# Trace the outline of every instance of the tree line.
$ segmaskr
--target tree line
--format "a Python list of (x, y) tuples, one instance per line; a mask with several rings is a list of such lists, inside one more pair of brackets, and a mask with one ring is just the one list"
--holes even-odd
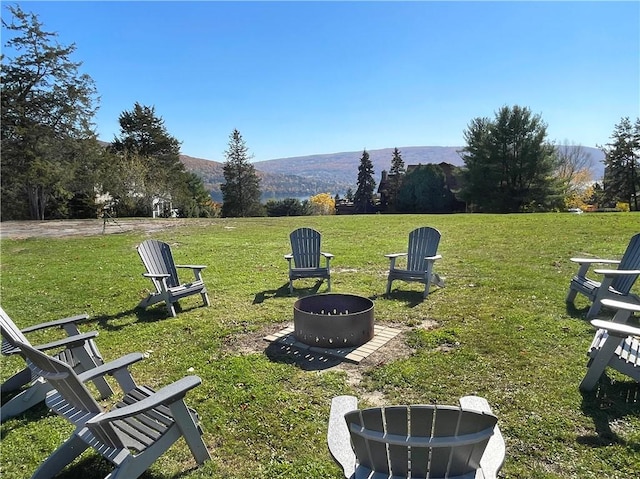
[[(324, 193), (303, 201), (292, 198), (260, 204), (260, 183), (244, 139), (236, 128), (231, 132), (223, 166), (222, 205), (214, 204), (200, 177), (185, 170), (180, 158), (180, 141), (169, 133), (155, 108), (137, 103), (119, 115), (120, 133), (107, 145), (97, 140), (93, 121), (98, 105), (98, 93), (91, 77), (80, 72), (81, 63), (71, 60), (76, 45), (62, 46), (56, 42), (57, 33), (46, 32), (36, 14), (25, 12), (18, 6), (7, 6), (11, 20), (2, 19), (3, 37), (7, 38), (1, 60), (1, 220), (93, 217), (101, 204), (121, 216), (178, 216), (187, 217), (331, 214), (340, 196)], [(545, 121), (524, 106), (501, 107), (492, 118), (474, 118), (464, 132), (466, 145), (460, 152), (464, 167), (443, 169), (443, 165), (404, 165), (400, 150), (394, 149), (388, 174), (376, 194), (373, 165), (365, 148), (360, 161), (355, 193), (349, 188), (346, 198), (357, 213), (390, 212), (440, 212), (463, 211), (498, 212), (549, 211), (594, 204), (604, 207), (626, 206), (638, 211), (640, 144), (640, 119), (623, 118), (614, 128), (610, 143), (599, 147), (605, 152), (605, 178), (600, 184), (589, 181), (590, 158), (579, 145), (554, 145), (548, 141)]]
[(547, 124), (528, 108), (516, 105), (499, 108), (493, 119), (482, 117), (471, 120), (464, 132), (466, 146), (459, 152), (464, 164), (461, 168), (443, 164), (411, 165), (407, 168), (397, 147), (393, 152), (389, 172), (384, 172), (377, 198), (372, 193), (373, 172), (368, 153), (364, 151), (361, 159), (354, 205), (357, 213), (373, 211), (425, 213), (440, 213), (464, 211), (502, 213), (544, 211), (561, 211), (571, 208), (617, 209), (638, 211), (640, 144), (640, 118), (633, 122), (628, 118), (622, 118), (614, 128), (610, 143), (598, 147), (605, 153), (605, 174), (603, 180), (596, 183), (591, 177), (592, 158), (581, 145), (569, 144), (556, 145), (547, 140)]
[(214, 206), (199, 177), (186, 171), (179, 158), (180, 142), (168, 133), (162, 119), (153, 108), (136, 103), (130, 111), (125, 111), (119, 116), (120, 134), (106, 145), (98, 141), (92, 121), (97, 109), (97, 92), (93, 81), (88, 75), (79, 73), (81, 63), (70, 60), (76, 45), (60, 46), (55, 40), (57, 34), (45, 31), (36, 14), (24, 12), (19, 6), (7, 6), (11, 20), (2, 19), (3, 36), (8, 37), (2, 57), (1, 126), (2, 165), (1, 206), (2, 220), (83, 217), (96, 216), (96, 199), (122, 216), (150, 216), (155, 206), (160, 215), (207, 216), (214, 214)]

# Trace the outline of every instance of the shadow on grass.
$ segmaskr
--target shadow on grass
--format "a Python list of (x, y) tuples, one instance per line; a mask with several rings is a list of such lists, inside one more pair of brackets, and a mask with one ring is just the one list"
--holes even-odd
[[(43, 418), (49, 415), (55, 416), (55, 413), (51, 412), (49, 408), (45, 405), (44, 400), (20, 414), (5, 420), (0, 427), (0, 440), (4, 441), (6, 437), (15, 431), (18, 434), (19, 429)], [(5, 399), (5, 395), (3, 392), (2, 402), (5, 403), (18, 393), (7, 394)]]
[(331, 368), (340, 364), (343, 360), (339, 358), (329, 356), (308, 350), (298, 348), (290, 344), (280, 343), (276, 341), (270, 344), (265, 350), (265, 355), (273, 362), (288, 364), (292, 364), (303, 370), (310, 371), (317, 371)]
[[(591, 306), (586, 306), (582, 308), (576, 308), (574, 304), (570, 303), (566, 303), (566, 311), (569, 316), (575, 318), (581, 319), (586, 321), (587, 320), (586, 316)], [(602, 307), (599, 313), (595, 317), (590, 319), (611, 319), (615, 315), (616, 311), (610, 308)]]
[(588, 306), (582, 308), (578, 308), (572, 303), (566, 303), (566, 310), (567, 314), (571, 317), (586, 320), (586, 315), (590, 307)]
[(316, 294), (318, 294), (323, 281), (324, 280), (317, 280), (313, 286), (309, 288), (296, 288), (294, 285), (293, 293), (289, 293), (289, 283), (287, 282), (277, 289), (267, 290), (257, 293), (254, 298), (253, 304), (260, 304), (267, 299), (286, 297), (298, 298)]
[(259, 292), (255, 296), (252, 304), (261, 304), (267, 299), (277, 298), (282, 297), (287, 297), (290, 295), (289, 290), (289, 282), (285, 283), (277, 289), (267, 290)]
[[(89, 320), (96, 321), (102, 327), (107, 330), (116, 331), (120, 330), (132, 324), (140, 322), (154, 322), (174, 319), (168, 312), (163, 302), (146, 309), (135, 307), (131, 309), (114, 314), (93, 316)], [(187, 308), (182, 308), (178, 302), (173, 304), (177, 314), (205, 306), (200, 304)], [(129, 321), (124, 321), (118, 322), (118, 320), (124, 320), (129, 318)]]
[(414, 308), (429, 300), (429, 297), (433, 295), (438, 294), (440, 290), (431, 291), (426, 299), (423, 298), (423, 291), (411, 291), (394, 289), (388, 295), (386, 294), (375, 295), (369, 298), (373, 300), (381, 298), (391, 300), (400, 300), (404, 302), (408, 308)]
[(584, 414), (593, 417), (596, 435), (584, 436), (578, 436), (577, 441), (582, 444), (594, 447), (600, 447), (615, 444), (621, 444), (640, 453), (640, 443), (630, 444), (623, 439), (611, 428), (611, 424), (617, 420), (626, 417), (640, 414), (640, 384), (632, 381), (611, 381), (605, 373), (599, 381), (596, 388), (589, 392), (582, 392), (583, 399), (581, 406)]
[[(55, 479), (75, 479), (79, 478), (86, 479), (101, 479), (108, 476), (112, 472), (114, 468), (112, 464), (97, 454), (90, 454), (76, 462), (57, 475)], [(138, 477), (141, 479), (177, 479), (185, 477), (196, 469), (196, 466), (190, 469), (182, 471), (175, 475), (161, 474), (153, 472), (148, 470)]]

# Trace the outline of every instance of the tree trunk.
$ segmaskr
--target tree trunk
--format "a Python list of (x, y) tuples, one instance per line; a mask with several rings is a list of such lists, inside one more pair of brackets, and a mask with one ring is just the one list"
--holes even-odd
[(48, 195), (45, 192), (43, 187), (30, 185), (31, 186), (27, 186), (27, 190), (29, 205), (29, 210), (31, 219), (38, 220), (45, 220), (45, 212), (47, 200)]

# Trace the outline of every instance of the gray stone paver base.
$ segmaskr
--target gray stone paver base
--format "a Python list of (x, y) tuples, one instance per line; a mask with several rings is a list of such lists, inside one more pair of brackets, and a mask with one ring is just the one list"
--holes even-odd
[(366, 343), (358, 347), (340, 348), (323, 348), (308, 345), (297, 340), (293, 333), (294, 329), (293, 324), (276, 333), (263, 337), (265, 341), (287, 345), (302, 350), (307, 350), (316, 353), (352, 362), (358, 364), (398, 335), (401, 331), (394, 328), (382, 326), (374, 326), (374, 337)]

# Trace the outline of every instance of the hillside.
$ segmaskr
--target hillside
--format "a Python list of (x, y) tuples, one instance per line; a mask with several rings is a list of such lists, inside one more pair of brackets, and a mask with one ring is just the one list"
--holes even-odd
[[(327, 178), (319, 179), (275, 172), (271, 173), (258, 170), (256, 165), (257, 173), (261, 180), (262, 200), (290, 198), (306, 198), (320, 192), (339, 192), (343, 194), (350, 185), (342, 181), (336, 181)], [(203, 179), (204, 186), (210, 193), (214, 201), (222, 202), (220, 184), (224, 182), (223, 169), (223, 163), (181, 155), (180, 158), (187, 170), (195, 173)]]
[[(357, 151), (286, 158), (255, 162), (254, 165), (261, 180), (263, 199), (280, 199), (288, 197), (303, 198), (322, 192), (344, 195), (349, 187), (356, 190), (357, 173), (362, 151)], [(406, 165), (410, 165), (446, 162), (455, 166), (462, 166), (463, 162), (458, 152), (463, 147), (414, 146), (398, 148)], [(214, 200), (221, 201), (220, 185), (223, 181), (222, 163), (181, 155), (181, 159), (188, 171), (192, 171), (202, 177), (206, 188), (210, 190)], [(390, 170), (393, 148), (368, 151), (374, 167), (376, 183), (380, 180), (382, 170)], [(600, 179), (603, 175), (603, 152), (596, 148), (582, 147), (593, 158), (593, 179)]]

